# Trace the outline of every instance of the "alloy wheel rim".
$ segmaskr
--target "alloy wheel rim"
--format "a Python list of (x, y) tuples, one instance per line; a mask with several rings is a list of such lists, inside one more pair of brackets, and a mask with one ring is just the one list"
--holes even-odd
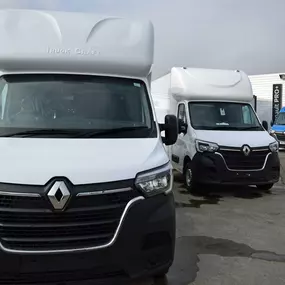
[(186, 174), (186, 180), (187, 186), (190, 186), (192, 182), (192, 173), (191, 169), (187, 169)]

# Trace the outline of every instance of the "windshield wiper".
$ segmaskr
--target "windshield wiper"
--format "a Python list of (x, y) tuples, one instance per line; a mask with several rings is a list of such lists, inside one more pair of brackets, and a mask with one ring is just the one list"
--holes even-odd
[(247, 127), (240, 127), (236, 129), (240, 130), (264, 130), (259, 126), (251, 126)]
[(74, 137), (79, 135), (80, 133), (79, 131), (71, 130), (53, 129), (34, 129), (36, 130), (31, 130), (13, 133), (3, 134), (5, 135), (0, 135), (0, 137), (18, 137), (16, 136), (23, 137), (28, 137), (46, 135), (65, 135), (72, 136)]
[(138, 126), (134, 127), (125, 127), (109, 129), (99, 130), (100, 131), (94, 130), (76, 130), (54, 129), (38, 129), (19, 132), (1, 135), (0, 136), (1, 137), (29, 137), (47, 135), (51, 136), (60, 135), (66, 136), (74, 138), (90, 138), (102, 135), (113, 134), (122, 132), (139, 130), (144, 129), (148, 129), (148, 127), (146, 126)]
[(82, 132), (82, 134), (79, 134), (78, 138), (79, 137), (86, 137), (90, 138), (103, 135), (114, 134), (124, 132), (134, 131), (139, 130), (149, 129), (149, 127), (147, 126), (136, 126), (134, 127), (122, 127), (118, 128), (106, 129), (98, 131), (90, 131)]
[(196, 127), (195, 125), (195, 128), (202, 130), (208, 130), (219, 131), (217, 130), (226, 131), (236, 131), (253, 130), (264, 130), (259, 126), (241, 127), (228, 126), (222, 125), (223, 126), (220, 125), (216, 126), (211, 126), (213, 127), (206, 126), (202, 126)]

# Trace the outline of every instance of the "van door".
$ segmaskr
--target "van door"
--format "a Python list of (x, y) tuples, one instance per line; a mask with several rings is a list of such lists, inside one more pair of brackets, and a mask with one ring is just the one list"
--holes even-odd
[[(185, 151), (185, 146), (186, 148), (185, 141), (185, 134), (181, 132), (178, 136), (176, 143), (172, 146), (171, 157), (172, 162), (173, 166), (177, 171), (182, 172), (183, 172), (183, 167)], [(187, 126), (186, 108), (185, 103), (179, 103), (177, 109), (177, 115), (178, 121), (180, 121)]]

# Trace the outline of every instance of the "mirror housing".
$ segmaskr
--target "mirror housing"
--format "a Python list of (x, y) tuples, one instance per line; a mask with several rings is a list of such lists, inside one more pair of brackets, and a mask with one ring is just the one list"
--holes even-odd
[(184, 120), (179, 119), (178, 122), (178, 130), (179, 134), (181, 133), (186, 134), (187, 132), (188, 125), (187, 124), (182, 121)]
[(262, 121), (262, 125), (265, 130), (268, 131), (269, 129), (267, 121)]
[(162, 137), (162, 142), (166, 145), (172, 145), (176, 143), (178, 135), (178, 124), (176, 116), (172, 115), (166, 115), (165, 118), (165, 122), (166, 123), (158, 125), (160, 126), (160, 131), (165, 131), (165, 135), (166, 136)]

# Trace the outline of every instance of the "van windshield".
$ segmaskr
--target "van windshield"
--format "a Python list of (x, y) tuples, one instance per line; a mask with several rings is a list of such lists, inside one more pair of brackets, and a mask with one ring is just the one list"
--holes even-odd
[(240, 103), (216, 102), (198, 102), (192, 103), (192, 101), (189, 105), (190, 118), (193, 129), (204, 130), (251, 130), (264, 131), (258, 120), (256, 115), (253, 110), (250, 104)]
[(285, 113), (281, 112), (282, 113), (279, 113), (274, 124), (277, 125), (285, 125)]
[(132, 138), (156, 137), (156, 130), (145, 85), (142, 81), (131, 79), (78, 75), (28, 75), (6, 75), (0, 78), (0, 112), (0, 136), (15, 136), (64, 137), (82, 137)]

